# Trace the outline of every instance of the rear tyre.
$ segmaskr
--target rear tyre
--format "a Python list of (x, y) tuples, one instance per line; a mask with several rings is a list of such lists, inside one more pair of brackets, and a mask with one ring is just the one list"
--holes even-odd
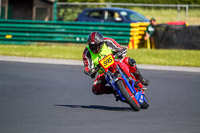
[(145, 99), (142, 105), (141, 106), (142, 109), (147, 109), (149, 106), (148, 100), (145, 94), (144, 97)]
[(127, 91), (122, 80), (118, 80), (116, 83), (116, 84), (118, 87), (120, 91), (126, 100), (126, 102), (130, 105), (133, 110), (138, 111), (140, 110), (140, 106), (137, 105), (137, 104), (132, 98)]

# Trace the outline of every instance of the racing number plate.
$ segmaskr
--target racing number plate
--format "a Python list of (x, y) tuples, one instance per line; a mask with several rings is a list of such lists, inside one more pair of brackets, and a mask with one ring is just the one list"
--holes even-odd
[(100, 63), (103, 68), (107, 68), (114, 64), (114, 56), (113, 58), (112, 54), (109, 55), (105, 57), (101, 60), (100, 59)]

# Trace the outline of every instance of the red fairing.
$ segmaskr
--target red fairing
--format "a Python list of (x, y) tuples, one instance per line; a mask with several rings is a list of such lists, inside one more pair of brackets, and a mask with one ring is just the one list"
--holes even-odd
[(113, 66), (112, 66), (108, 69), (113, 73), (117, 72), (116, 71), (116, 65), (115, 64), (117, 63), (114, 63)]
[(119, 67), (123, 69), (126, 74), (130, 77), (131, 76), (129, 71), (129, 67), (123, 62), (118, 62), (118, 65), (121, 66)]
[(140, 88), (143, 88), (143, 85), (140, 83), (138, 84)]

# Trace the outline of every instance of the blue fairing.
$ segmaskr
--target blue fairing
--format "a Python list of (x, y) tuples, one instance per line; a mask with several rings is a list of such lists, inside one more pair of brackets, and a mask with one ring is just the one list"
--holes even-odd
[(142, 105), (144, 101), (145, 97), (144, 99), (144, 95), (142, 91), (138, 91), (135, 95), (135, 97), (139, 104)]

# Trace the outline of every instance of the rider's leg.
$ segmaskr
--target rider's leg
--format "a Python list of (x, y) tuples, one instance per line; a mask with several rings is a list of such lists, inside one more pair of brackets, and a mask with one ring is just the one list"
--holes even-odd
[(135, 60), (128, 57), (125, 57), (123, 60), (124, 63), (128, 66), (129, 66), (129, 69), (132, 74), (133, 72), (133, 74), (136, 78), (136, 79), (140, 80), (141, 83), (146, 86), (149, 84), (149, 80), (148, 80), (144, 78), (143, 77), (140, 72), (136, 65), (136, 61)]
[(106, 82), (104, 74), (99, 74), (95, 80), (92, 87), (92, 92), (97, 95), (106, 94), (113, 94), (114, 92), (113, 88), (109, 86), (104, 86), (107, 84), (107, 80)]

